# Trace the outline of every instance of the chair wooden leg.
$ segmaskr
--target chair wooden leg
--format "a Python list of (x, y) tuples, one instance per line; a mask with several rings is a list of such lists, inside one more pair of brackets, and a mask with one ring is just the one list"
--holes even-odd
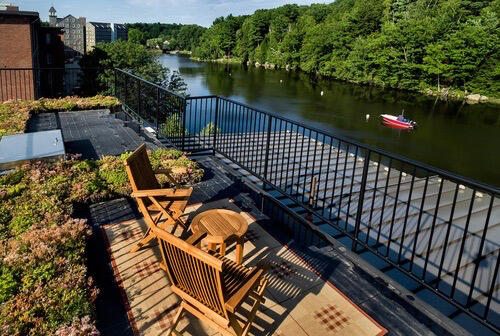
[(184, 309), (184, 304), (182, 303), (177, 312), (173, 321), (173, 323), (167, 335), (168, 336), (170, 336), (174, 331), (176, 335), (178, 333), (175, 329), (180, 320), (182, 313)]
[(220, 254), (221, 256), (225, 256), (226, 250), (226, 245), (224, 242), (220, 244)]
[(148, 229), (141, 240), (136, 244), (134, 245), (130, 251), (130, 253), (132, 253), (136, 252), (142, 247), (147, 244), (153, 239), (155, 238), (155, 235), (152, 233), (150, 228), (148, 228)]
[(241, 264), (242, 262), (243, 254), (243, 250), (244, 238), (242, 237), (243, 238), (239, 238), (236, 243), (236, 253), (235, 251), (236, 256), (236, 260), (235, 260), (237, 264)]

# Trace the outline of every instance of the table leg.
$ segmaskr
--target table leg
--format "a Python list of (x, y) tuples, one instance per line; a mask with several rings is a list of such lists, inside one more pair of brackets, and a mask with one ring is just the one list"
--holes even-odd
[(216, 244), (214, 243), (210, 243), (208, 244), (208, 248), (210, 251), (214, 251), (215, 253), (216, 249)]
[(225, 256), (226, 249), (226, 245), (224, 242), (220, 244), (220, 254), (221, 256)]
[(236, 263), (240, 264), (242, 263), (243, 251), (244, 238), (242, 237), (238, 239), (236, 245)]

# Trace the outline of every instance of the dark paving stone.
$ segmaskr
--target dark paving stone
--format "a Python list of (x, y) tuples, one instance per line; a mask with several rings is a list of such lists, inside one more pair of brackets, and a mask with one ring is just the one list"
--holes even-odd
[(145, 142), (149, 148), (154, 150), (161, 146), (160, 142), (147, 134), (142, 130), (136, 131), (130, 127), (128, 127), (129, 123), (117, 118), (107, 110), (94, 110), (92, 111), (58, 112), (56, 113), (43, 113), (32, 116), (28, 122), (27, 131), (32, 132), (57, 129), (61, 129), (67, 152), (73, 154), (81, 154), (83, 159), (97, 159), (106, 155), (119, 155), (128, 151), (132, 151)]

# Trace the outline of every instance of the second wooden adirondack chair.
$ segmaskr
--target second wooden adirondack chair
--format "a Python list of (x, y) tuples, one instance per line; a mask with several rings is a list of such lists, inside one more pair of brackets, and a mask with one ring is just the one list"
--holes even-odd
[[(185, 229), (185, 224), (178, 218), (183, 214), (193, 190), (192, 188), (183, 188), (173, 179), (168, 170), (153, 170), (147, 153), (146, 145), (142, 143), (125, 161), (126, 170), (133, 190), (131, 195), (137, 202), (148, 228), (142, 239), (131, 249), (131, 252), (135, 252), (156, 237), (152, 229), (157, 226), (164, 228), (173, 225), (172, 233), (179, 225)], [(175, 185), (175, 188), (162, 188), (154, 174), (165, 174), (170, 181)]]
[[(157, 227), (153, 227), (153, 231), (158, 238), (163, 259), (173, 292), (177, 294), (182, 300), (168, 335), (172, 334), (175, 330), (183, 312), (187, 311), (205, 322), (212, 328), (224, 335), (239, 336), (247, 336), (260, 304), (265, 301), (264, 292), (267, 286), (267, 280), (263, 275), (268, 266), (262, 262), (251, 269), (245, 267), (215, 253), (210, 254), (201, 250), (195, 246), (202, 236), (191, 237), (184, 241)], [(253, 301), (249, 311), (245, 316), (247, 320), (243, 323), (236, 315), (242, 304), (250, 296)]]

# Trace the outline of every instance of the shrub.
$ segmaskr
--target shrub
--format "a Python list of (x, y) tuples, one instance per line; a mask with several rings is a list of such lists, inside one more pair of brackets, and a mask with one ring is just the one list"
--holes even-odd
[(200, 132), (200, 135), (212, 135), (216, 133), (216, 129), (217, 131), (217, 133), (219, 133), (221, 132), (221, 128), (218, 127), (216, 128), (214, 123), (213, 122), (209, 122)]
[[(91, 233), (84, 219), (71, 218), (74, 203), (88, 203), (129, 195), (131, 190), (123, 162), (131, 153), (126, 153), (118, 157), (108, 156), (96, 161), (89, 160), (79, 161), (75, 155), (65, 161), (50, 163), (39, 162), (28, 164), (0, 177), (0, 323), (3, 327), (2, 334), (59, 335), (98, 335), (92, 316), (94, 310), (93, 303), (98, 292), (87, 276), (85, 254), (86, 240)], [(182, 183), (196, 183), (203, 177), (203, 170), (180, 151), (160, 149), (149, 153), (153, 168), (171, 168), (175, 179)], [(171, 181), (161, 180), (162, 184), (169, 185)]]

